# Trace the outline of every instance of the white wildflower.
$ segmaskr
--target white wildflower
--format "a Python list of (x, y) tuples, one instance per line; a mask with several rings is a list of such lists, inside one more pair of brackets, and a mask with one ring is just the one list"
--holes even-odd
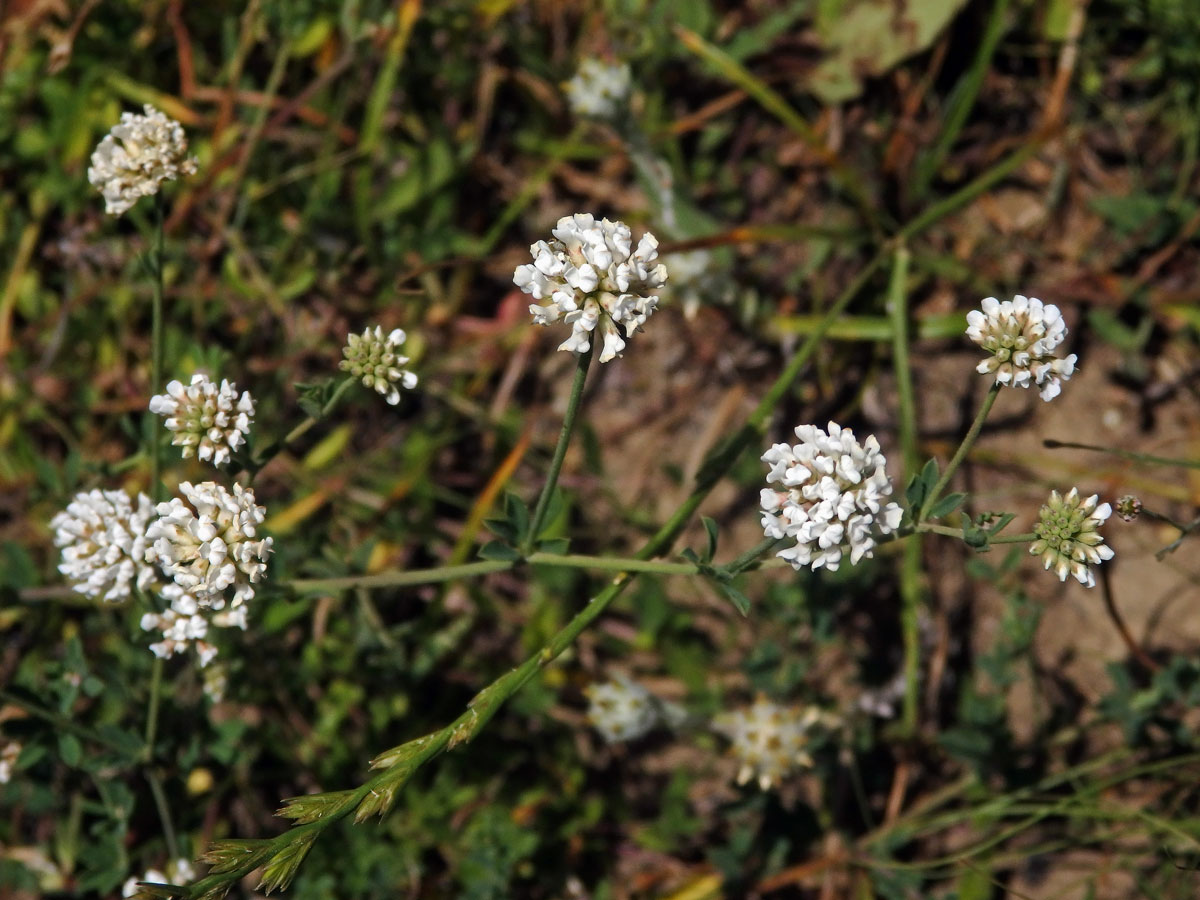
[[(162, 596), (170, 601), (170, 606), (162, 612), (150, 612), (143, 614), (139, 624), (144, 631), (159, 630), (162, 634), (162, 640), (150, 645), (150, 650), (157, 656), (165, 659), (186, 651), (190, 647), (195, 647), (201, 667), (205, 667), (217, 655), (217, 648), (206, 640), (210, 623), (211, 607), (204, 604), (175, 584), (163, 587)], [(245, 605), (237, 608), (244, 613)], [(244, 616), (241, 623), (244, 629)]]
[(538, 300), (549, 299), (547, 306), (530, 305), (535, 324), (547, 325), (561, 320), (572, 326), (572, 335), (557, 348), (580, 353), (589, 351), (592, 331), (598, 328), (603, 341), (600, 362), (606, 362), (621, 354), (626, 338), (637, 332), (654, 311), (658, 301), (653, 292), (662, 288), (668, 278), (665, 265), (656, 264), (658, 241), (647, 232), (632, 252), (632, 233), (627, 225), (581, 213), (559, 219), (550, 242), (540, 241), (530, 247), (535, 262), (517, 267), (514, 276), (515, 285)]
[(637, 739), (652, 730), (659, 721), (659, 707), (653, 695), (644, 687), (621, 675), (616, 675), (613, 681), (592, 684), (584, 690), (589, 702), (587, 717), (589, 723), (610, 743)]
[(174, 433), (172, 444), (182, 446), (182, 457), (188, 458), (194, 455), (217, 466), (225, 465), (232, 453), (246, 442), (255, 412), (254, 401), (248, 391), (243, 391), (239, 397), (234, 383), (222, 379), (219, 386), (203, 373), (195, 373), (187, 386), (174, 379), (166, 385), (166, 393), (151, 397), (149, 411), (166, 417), (165, 427)]
[(765, 791), (776, 785), (798, 768), (813, 766), (813, 761), (806, 749), (811, 728), (822, 720), (822, 713), (812, 706), (804, 710), (778, 705), (760, 696), (749, 708), (720, 714), (713, 721), (713, 728), (731, 741), (730, 752), (740, 764), (736, 782), (743, 784), (753, 780)]
[(228, 667), (220, 663), (206, 667), (204, 671), (204, 678), (203, 691), (206, 697), (213, 703), (219, 703), (224, 699), (228, 684)]
[(214, 482), (195, 484), (184, 482), (178, 487), (184, 499), (177, 498), (157, 505), (158, 519), (149, 526), (147, 533), (163, 570), (181, 589), (212, 609), (224, 609), (226, 589), (233, 589), (231, 606), (235, 608), (254, 596), (254, 584), (262, 580), (273, 543), (271, 537), (257, 538), (257, 531), (265, 517), (265, 509), (255, 505), (253, 491), (234, 484), (233, 494)]
[(571, 110), (578, 116), (607, 120), (614, 120), (624, 108), (631, 90), (631, 71), (627, 63), (608, 64), (597, 58), (587, 58), (582, 61), (575, 75), (563, 85)]
[(1113, 512), (1109, 503), (1098, 504), (1098, 494), (1081, 500), (1076, 488), (1072, 488), (1065, 497), (1053, 490), (1046, 504), (1041, 507), (1038, 523), (1033, 527), (1037, 538), (1030, 546), (1030, 553), (1041, 557), (1045, 569), (1053, 569), (1062, 582), (1070, 575), (1087, 587), (1095, 586), (1095, 578), (1089, 566), (1110, 559), (1115, 555), (1098, 530)]
[(162, 183), (196, 172), (196, 159), (187, 157), (187, 141), (182, 127), (179, 123), (147, 104), (142, 115), (127, 112), (122, 114), (120, 121), (101, 141), (92, 155), (88, 176), (89, 182), (101, 190), (106, 202), (106, 213), (119, 216), (143, 197), (157, 193)]
[(761, 490), (762, 524), (766, 537), (795, 539), (795, 544), (777, 553), (798, 569), (804, 566), (836, 570), (847, 552), (853, 565), (873, 555), (877, 535), (892, 533), (899, 525), (903, 510), (894, 502), (883, 503), (893, 490), (885, 469), (886, 461), (873, 434), (860, 445), (852, 431), (830, 421), (827, 432), (814, 425), (801, 425), (794, 430), (800, 444), (777, 443), (760, 458), (771, 466), (766, 481), (781, 487)]
[(1013, 300), (1001, 302), (992, 297), (982, 300), (982, 311), (974, 310), (967, 314), (967, 336), (992, 355), (977, 365), (977, 371), (983, 374), (994, 374), (997, 383), (1022, 388), (1038, 385), (1043, 400), (1050, 401), (1061, 392), (1061, 382), (1069, 379), (1075, 369), (1076, 355), (1072, 354), (1062, 359), (1052, 354), (1067, 336), (1067, 328), (1058, 308), (1052, 304), (1044, 304), (1039, 299), (1016, 295)]
[(141, 591), (154, 581), (156, 573), (153, 567), (146, 535), (148, 525), (154, 516), (153, 504), (148, 496), (139, 493), (133, 501), (123, 490), (95, 490), (77, 494), (65, 510), (55, 515), (49, 524), (55, 533), (55, 545), (62, 549), (62, 560), (58, 570), (70, 580), (75, 590), (89, 597), (99, 597), (108, 601), (120, 601), (129, 597), (133, 584)]
[(408, 390), (415, 388), (418, 382), (417, 376), (412, 372), (402, 368), (410, 358), (399, 354), (399, 348), (406, 340), (406, 334), (401, 328), (394, 329), (385, 336), (380, 326), (365, 329), (362, 335), (350, 334), (343, 350), (344, 359), (338, 364), (341, 369), (362, 380), (363, 385), (385, 396), (390, 405), (399, 404), (400, 396), (397, 384)]
[(13, 741), (9, 741), (0, 750), (0, 784), (6, 784), (11, 780), (15, 765), (23, 748), (20, 743)]

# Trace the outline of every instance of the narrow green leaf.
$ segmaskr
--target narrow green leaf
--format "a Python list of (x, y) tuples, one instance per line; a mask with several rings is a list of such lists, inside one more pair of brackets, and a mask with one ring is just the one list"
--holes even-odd
[(492, 541), (479, 548), (478, 555), (481, 559), (495, 561), (503, 561), (510, 562), (520, 559), (520, 553), (512, 547), (507, 544), (500, 541)]
[(522, 499), (512, 492), (505, 493), (504, 504), (506, 517), (516, 530), (517, 538), (515, 542), (519, 543), (523, 541), (527, 533), (530, 522), (530, 515), (528, 507)]
[(929, 518), (936, 519), (942, 518), (957, 509), (966, 498), (966, 494), (957, 492), (945, 496), (938, 501), (932, 508), (928, 514)]
[(517, 543), (519, 540), (519, 535), (516, 528), (510, 520), (506, 518), (494, 518), (486, 518), (483, 523), (488, 530), (499, 538), (510, 543)]
[(706, 554), (703, 558), (705, 562), (711, 561), (714, 557), (716, 553), (718, 545), (718, 527), (716, 522), (711, 518), (707, 516), (703, 516), (701, 520), (706, 531), (708, 540)]
[(719, 586), (724, 594), (743, 617), (748, 616), (751, 606), (749, 599), (737, 589), (731, 585), (727, 584), (723, 584)]
[(570, 547), (570, 540), (567, 538), (553, 538), (541, 540), (538, 544), (537, 549), (542, 552), (558, 555), (562, 555), (566, 554)]

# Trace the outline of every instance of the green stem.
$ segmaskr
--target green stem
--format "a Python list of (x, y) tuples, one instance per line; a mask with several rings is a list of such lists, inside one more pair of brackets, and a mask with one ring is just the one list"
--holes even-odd
[(924, 502), (917, 517), (917, 523), (923, 523), (929, 511), (934, 505), (977, 439), (984, 423), (1003, 385), (998, 381), (993, 383), (986, 396), (974, 421), (939, 480)]
[(51, 723), (57, 729), (71, 732), (86, 740), (96, 743), (119, 753), (127, 753), (129, 749), (126, 745), (113, 741), (102, 734), (79, 724), (72, 718), (45, 708), (29, 701), (18, 695), (6, 690), (0, 690), (0, 701), (16, 706), (33, 716)]
[(577, 364), (560, 435), (547, 473), (547, 477), (533, 515), (523, 549), (527, 556), (530, 552), (540, 533), (549, 504), (555, 488), (573, 431), (585, 384), (588, 370), (595, 352), (595, 342), (598, 336), (594, 334), (588, 350), (577, 354)]
[[(151, 387), (152, 393), (163, 389), (163, 361), (164, 349), (163, 326), (163, 302), (164, 201), (160, 192), (154, 196), (154, 232), (148, 261), (151, 269), (152, 283)], [(165, 499), (161, 478), (163, 452), (162, 448), (163, 418), (159, 414), (149, 413), (151, 419), (150, 454), (151, 477), (150, 492), (152, 499), (157, 503)]]
[(381, 572), (377, 574), (313, 579), (297, 579), (290, 582), (292, 588), (298, 592), (331, 592), (354, 589), (365, 589), (409, 586), (444, 582), (496, 572), (509, 570), (515, 567), (517, 561), (489, 560), (453, 566), (425, 569)]
[[(950, 526), (946, 526), (925, 522), (915, 527), (914, 531), (920, 533), (933, 533), (961, 539), (963, 535), (962, 529)], [(989, 544), (1002, 544), (1031, 543), (1039, 538), (1034, 532), (1013, 535), (995, 536), (989, 538)]]
[(593, 557), (582, 555), (561, 555), (537, 552), (530, 555), (526, 560), (530, 565), (575, 568), (599, 571), (632, 572), (666, 575), (692, 575), (700, 573), (699, 567), (691, 563), (670, 563), (653, 560)]
[[(909, 356), (907, 286), (910, 252), (901, 244), (895, 249), (887, 303), (892, 335), (893, 363), (897, 386), (899, 413), (899, 434), (905, 480), (917, 469), (917, 427), (914, 391)], [(905, 685), (901, 723), (904, 735), (913, 736), (917, 731), (919, 706), (919, 673), (920, 659), (919, 616), (923, 598), (921, 578), (921, 544), (919, 536), (904, 545), (901, 558), (899, 585), (902, 603), (901, 616)]]
[(172, 823), (171, 813), (162, 784), (161, 779), (156, 771), (148, 768), (145, 773), (164, 831), (164, 836), (169, 856), (172, 861), (180, 857), (177, 839)]

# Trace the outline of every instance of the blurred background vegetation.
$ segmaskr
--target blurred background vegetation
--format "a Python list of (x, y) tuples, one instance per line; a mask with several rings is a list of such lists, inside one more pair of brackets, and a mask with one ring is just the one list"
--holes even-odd
[[(591, 210), (657, 233), (668, 265), (697, 248), (711, 252), (706, 273), (671, 293), (646, 331), (590, 385), (581, 439), (568, 458), (559, 525), (575, 551), (626, 555), (686, 497), (704, 455), (743, 417), (832, 300), (854, 285), (857, 297), (780, 411), (773, 441), (801, 422), (837, 420), (879, 435), (902, 484), (885, 255), (898, 239), (914, 254), (907, 308), (922, 454), (951, 450), (984, 388), (962, 338), (962, 314), (986, 295), (1034, 294), (1065, 309), (1083, 369), (1054, 406), (1006, 396), (967, 473), (977, 506), (1032, 515), (1050, 487), (1137, 494), (1164, 518), (1190, 523), (1200, 496), (1197, 160), (1200, 156), (1200, 18), (1190, 0), (399, 0), (217, 2), (9, 0), (0, 13), (0, 733), (26, 746), (12, 782), (0, 786), (0, 892), (5, 896), (116, 896), (124, 879), (167, 861), (165, 830), (139, 760), (151, 656), (131, 611), (63, 596), (47, 522), (81, 488), (147, 485), (142, 439), (149, 384), (148, 203), (112, 220), (85, 176), (91, 150), (123, 112), (149, 102), (185, 124), (200, 173), (169, 190), (167, 372), (181, 379), (202, 368), (254, 392), (260, 447), (304, 419), (298, 387), (332, 378), (347, 332), (403, 326), (422, 384), (394, 410), (362, 390), (255, 476), (277, 552), (246, 632), (224, 637), (225, 699), (210, 704), (192, 659), (171, 660), (155, 761), (182, 854), (197, 857), (214, 837), (275, 835), (281, 798), (359, 784), (371, 755), (451, 721), (479, 689), (542, 645), (603, 580), (575, 571), (503, 574), (477, 582), (371, 592), (295, 593), (287, 580), (467, 561), (487, 535), (480, 525), (501, 487), (533, 497), (556, 436), (573, 363), (554, 335), (532, 327), (511, 273), (560, 215)], [(1194, 898), (1200, 888), (1200, 816), (1195, 731), (1200, 672), (1195, 542), (1156, 561), (1179, 528), (1112, 520), (1113, 582), (1091, 593), (1055, 582), (1018, 553), (974, 557), (948, 541), (923, 548), (920, 718), (913, 728), (866, 704), (900, 672), (898, 553), (829, 576), (757, 575), (744, 579), (750, 617), (688, 579), (643, 578), (557, 667), (520, 694), (477, 740), (425, 768), (382, 823), (340, 827), (319, 841), (290, 891), (302, 898), (443, 897)], [(583, 687), (618, 670), (687, 707), (696, 722), (762, 694), (833, 710), (846, 724), (816, 748), (816, 767), (775, 792), (736, 788), (721, 743), (700, 726), (610, 747), (585, 726)], [(626, 119), (610, 125), (573, 118), (560, 86), (588, 56), (630, 63), (635, 85)], [(748, 453), (706, 504), (730, 556), (756, 543), (761, 464)], [(1170, 465), (1042, 446), (1049, 437), (1166, 456)], [(204, 477), (200, 464), (174, 462), (170, 479)], [(1137, 644), (1118, 638), (1119, 604)]]

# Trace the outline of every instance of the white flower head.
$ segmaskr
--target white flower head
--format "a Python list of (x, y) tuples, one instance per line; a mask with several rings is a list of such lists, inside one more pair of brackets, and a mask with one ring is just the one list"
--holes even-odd
[(751, 706), (746, 709), (719, 714), (713, 721), (713, 728), (730, 741), (730, 752), (740, 764), (736, 782), (744, 784), (753, 780), (763, 791), (777, 785), (798, 768), (813, 766), (813, 761), (806, 749), (812, 727), (821, 721), (822, 713), (813, 706), (803, 710), (776, 704), (760, 696)]
[(655, 698), (646, 688), (621, 675), (616, 675), (612, 681), (592, 684), (584, 690), (589, 702), (587, 721), (610, 743), (637, 739), (652, 730), (659, 721), (659, 709)]
[(23, 748), (19, 742), (9, 741), (0, 750), (0, 784), (7, 784), (11, 779), (15, 765)]
[(1026, 388), (1036, 384), (1044, 401), (1051, 401), (1061, 392), (1061, 382), (1068, 380), (1075, 370), (1076, 354), (1060, 358), (1053, 353), (1066, 337), (1067, 329), (1059, 309), (1054, 304), (1045, 304), (1039, 299), (1016, 295), (1012, 300), (1000, 301), (992, 297), (982, 300), (982, 310), (973, 310), (967, 314), (967, 336), (991, 355), (977, 365), (977, 371), (983, 374), (994, 374), (996, 382), (1009, 386)]
[(339, 367), (362, 381), (363, 385), (385, 396), (388, 404), (395, 405), (401, 400), (398, 385), (409, 391), (416, 387), (418, 379), (414, 373), (403, 368), (409, 361), (409, 357), (400, 354), (399, 348), (406, 340), (406, 334), (401, 328), (394, 329), (385, 336), (380, 326), (364, 329), (363, 335), (350, 334)]
[(603, 343), (599, 359), (603, 364), (621, 354), (627, 338), (640, 329), (658, 305), (654, 292), (662, 288), (667, 280), (666, 266), (656, 263), (658, 242), (651, 233), (644, 234), (634, 250), (631, 230), (624, 223), (595, 218), (589, 214), (579, 213), (559, 219), (551, 241), (539, 241), (530, 247), (534, 262), (517, 267), (513, 283), (538, 300), (550, 300), (549, 304), (529, 306), (536, 325), (548, 325), (561, 320), (572, 327), (572, 335), (557, 348), (580, 353), (590, 351), (592, 331), (599, 330)]
[(797, 570), (804, 566), (836, 570), (847, 553), (852, 565), (872, 556), (878, 535), (891, 533), (899, 526), (903, 511), (895, 502), (883, 502), (893, 491), (886, 470), (886, 461), (873, 434), (860, 444), (852, 431), (830, 421), (827, 431), (813, 425), (801, 425), (794, 430), (800, 444), (775, 444), (760, 458), (771, 466), (766, 478), (768, 485), (779, 485), (761, 490), (762, 524), (766, 537), (795, 539), (795, 544), (777, 553)]
[(627, 63), (609, 64), (597, 58), (587, 58), (582, 61), (575, 75), (563, 85), (572, 112), (578, 116), (606, 120), (616, 119), (625, 106), (631, 90), (631, 71)]
[(122, 114), (120, 121), (101, 141), (92, 155), (88, 176), (89, 182), (101, 190), (106, 202), (106, 213), (119, 216), (134, 205), (139, 198), (156, 194), (162, 184), (196, 172), (196, 159), (187, 157), (187, 141), (181, 124), (147, 104), (142, 115), (127, 112)]
[(1097, 494), (1081, 500), (1075, 487), (1064, 496), (1053, 490), (1048, 500), (1041, 508), (1038, 521), (1034, 527), (1037, 538), (1030, 546), (1030, 553), (1041, 557), (1045, 569), (1053, 569), (1062, 582), (1070, 575), (1087, 587), (1094, 587), (1095, 579), (1090, 567), (1114, 557), (1113, 550), (1105, 544), (1099, 529), (1113, 512), (1109, 503), (1099, 504)]
[(197, 602), (217, 610), (225, 608), (225, 591), (232, 589), (231, 607), (236, 608), (254, 596), (254, 585), (263, 578), (273, 542), (271, 537), (259, 538), (257, 532), (265, 517), (265, 509), (255, 505), (253, 492), (235, 484), (232, 493), (214, 482), (195, 484), (184, 482), (178, 486), (183, 497), (159, 504), (156, 509), (159, 517), (146, 530), (160, 566), (184, 592), (193, 596)]
[(128, 598), (134, 585), (142, 591), (157, 578), (146, 530), (154, 517), (154, 507), (149, 497), (139, 493), (133, 500), (124, 490), (95, 490), (78, 493), (65, 510), (55, 515), (49, 524), (55, 533), (55, 545), (63, 550), (59, 570), (72, 584), (75, 590), (89, 597), (117, 602)]
[(166, 417), (165, 427), (174, 433), (171, 443), (182, 447), (182, 456), (187, 459), (193, 455), (218, 467), (228, 462), (232, 453), (245, 443), (255, 414), (255, 403), (247, 390), (238, 395), (235, 383), (223, 379), (219, 386), (203, 373), (195, 373), (187, 386), (175, 379), (168, 383), (165, 394), (155, 395), (149, 402), (150, 412)]

